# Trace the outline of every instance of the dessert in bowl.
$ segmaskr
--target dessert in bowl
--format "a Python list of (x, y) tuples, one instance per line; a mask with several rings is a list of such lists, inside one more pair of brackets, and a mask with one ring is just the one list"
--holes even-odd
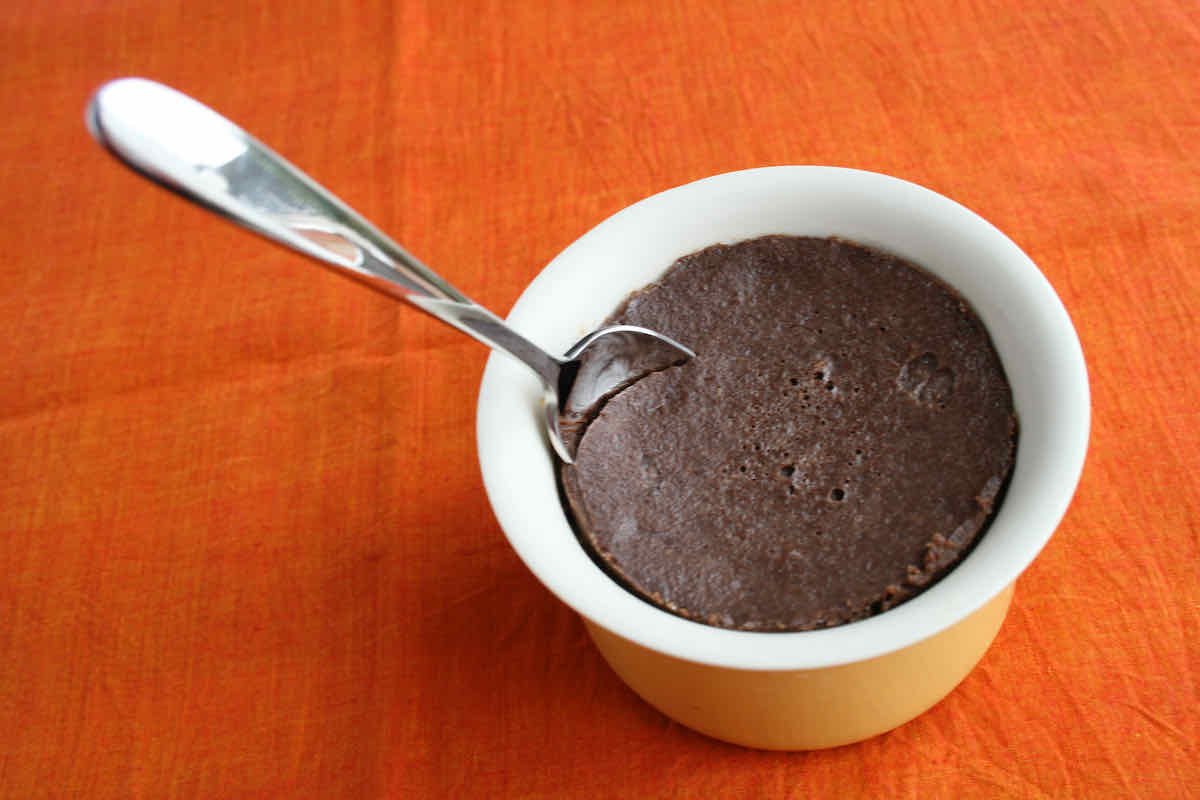
[(562, 466), (562, 486), (582, 542), (618, 582), (659, 607), (708, 624), (744, 630), (793, 631), (832, 627), (888, 610), (926, 589), (960, 561), (987, 527), (1011, 472), (1017, 424), (1004, 371), (983, 324), (964, 299), (932, 275), (890, 254), (841, 239), (774, 235), (710, 247), (680, 259), (655, 283), (631, 296), (607, 322), (645, 326), (690, 343), (695, 358), (667, 364), (594, 403), (576, 403), (571, 392), (566, 414), (579, 441), (573, 462)]
[(673, 719), (714, 737), (753, 747), (793, 750), (827, 747), (867, 738), (910, 720), (948, 694), (981, 658), (1004, 618), (1016, 579), (1046, 543), (1064, 513), (1077, 484), (1088, 442), (1089, 404), (1086, 371), (1077, 336), (1061, 303), (1036, 266), (1009, 239), (977, 215), (941, 195), (894, 177), (831, 167), (770, 167), (720, 175), (663, 192), (620, 211), (569, 246), (528, 286), (508, 317), (510, 323), (551, 351), (561, 351), (612, 313), (629, 294), (655, 281), (680, 257), (720, 243), (732, 244), (768, 235), (838, 237), (906, 259), (932, 274), (967, 300), (984, 324), (1008, 378), (1020, 431), (1010, 483), (985, 535), (953, 570), (912, 600), (864, 619), (821, 630), (773, 632), (722, 629), (680, 617), (641, 599), (612, 579), (588, 553), (572, 529), (557, 483), (558, 466), (540, 424), (541, 386), (521, 365), (499, 355), (490, 358), (480, 391), (477, 432), (483, 480), (498, 521), (515, 550), (539, 580), (580, 615), (605, 659), (633, 690)]

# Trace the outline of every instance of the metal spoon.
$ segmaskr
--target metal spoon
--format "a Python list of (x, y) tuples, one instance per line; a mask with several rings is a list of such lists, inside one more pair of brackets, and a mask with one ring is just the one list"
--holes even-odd
[(146, 79), (124, 78), (103, 85), (92, 98), (85, 115), (92, 136), (122, 162), (149, 179), (226, 218), (319, 261), (385, 294), (403, 299), (492, 348), (505, 352), (532, 368), (545, 385), (545, 426), (554, 450), (561, 459), (571, 464), (574, 454), (560, 427), (560, 408), (581, 409), (640, 376), (690, 359), (692, 351), (663, 335), (635, 326), (616, 326), (599, 329), (580, 340), (560, 358), (546, 352), (438, 276), (332, 194), (227, 119), (182, 93)]

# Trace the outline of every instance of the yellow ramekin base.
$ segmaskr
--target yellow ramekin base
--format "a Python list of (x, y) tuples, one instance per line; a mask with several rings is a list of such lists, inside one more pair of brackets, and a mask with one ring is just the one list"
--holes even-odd
[(1012, 583), (980, 609), (949, 628), (912, 646), (871, 659), (827, 668), (783, 671), (760, 671), (723, 668), (686, 661), (645, 648), (585, 620), (588, 631), (604, 658), (627, 685), (653, 707), (684, 725), (712, 737), (747, 747), (775, 750), (804, 750), (828, 748), (860, 741), (892, 729), (918, 716), (949, 694), (977, 664), (997, 634), (1010, 606), (1014, 587)]

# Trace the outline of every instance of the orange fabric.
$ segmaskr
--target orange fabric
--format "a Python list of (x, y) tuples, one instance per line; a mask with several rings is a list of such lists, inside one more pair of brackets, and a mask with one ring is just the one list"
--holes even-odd
[[(1200, 658), (1197, 322), (1200, 315), (1200, 7), (1193, 0), (777, 2), (330, 2), (92, 2), (8, 3), (1, 17), (0, 262), (0, 795), (7, 797), (962, 797), (1196, 796)], [(487, 352), (456, 332), (224, 224), (131, 176), (92, 145), (81, 123), (85, 98), (105, 78), (137, 73), (175, 85), (221, 110), (313, 174), (480, 302), (502, 312), (554, 253), (607, 215), (650, 193), (716, 172), (774, 163), (844, 164), (907, 177), (959, 200), (1002, 228), (1039, 263), (1074, 317), (1090, 366), (1095, 409), (1091, 454), (1076, 501), (1055, 538), (1019, 584), (1012, 614), (983, 663), (948, 699), (913, 723), (866, 743), (809, 755), (751, 752), (694, 735), (644, 705), (604, 666), (575, 617), (535, 582), (507, 546), (486, 503), (473, 453), (474, 396)]]

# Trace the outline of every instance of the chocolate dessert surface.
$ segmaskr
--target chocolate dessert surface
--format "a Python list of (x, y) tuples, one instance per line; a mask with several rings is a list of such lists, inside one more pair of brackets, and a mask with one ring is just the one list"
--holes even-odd
[(583, 543), (615, 579), (643, 598), (681, 616), (718, 626), (758, 631), (806, 630), (837, 625), (889, 609), (935, 582), (971, 548), (992, 514), (1013, 465), (1017, 422), (1002, 365), (979, 318), (958, 294), (905, 260), (840, 239), (768, 236), (731, 245), (716, 245), (680, 259), (654, 284), (628, 298), (609, 321), (647, 326), (688, 344), (698, 355), (686, 364), (650, 375), (608, 399), (581, 427), (576, 460), (562, 469), (563, 487)]

